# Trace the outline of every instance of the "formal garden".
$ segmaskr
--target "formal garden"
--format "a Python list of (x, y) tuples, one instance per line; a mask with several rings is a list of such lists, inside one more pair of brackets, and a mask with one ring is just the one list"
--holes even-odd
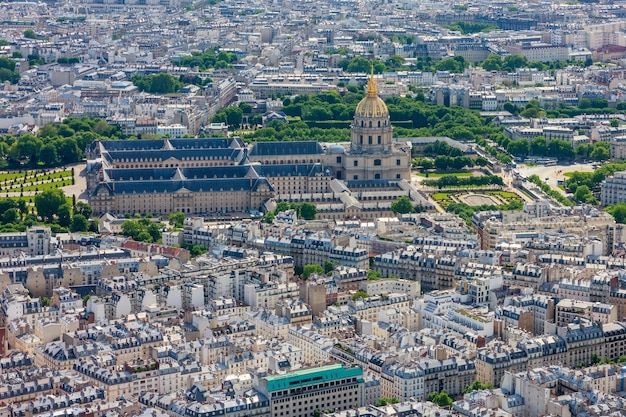
[(470, 226), (472, 225), (471, 219), (474, 212), (492, 210), (519, 210), (523, 208), (523, 199), (515, 193), (510, 191), (496, 190), (483, 190), (481, 191), (461, 191), (437, 192), (432, 194), (431, 198), (439, 204), (444, 209), (448, 212), (454, 213), (458, 215)]
[(6, 197), (13, 196), (17, 193), (23, 194), (25, 192), (40, 192), (55, 189), (74, 184), (74, 169), (53, 169), (51, 170), (21, 170), (17, 172), (8, 172), (0, 173), (0, 189)]

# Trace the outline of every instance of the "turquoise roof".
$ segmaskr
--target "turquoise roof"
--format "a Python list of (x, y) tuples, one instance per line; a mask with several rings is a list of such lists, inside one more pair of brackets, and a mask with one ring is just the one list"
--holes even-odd
[(265, 378), (267, 382), (267, 389), (270, 393), (275, 391), (305, 386), (315, 384), (322, 382), (334, 381), (340, 379), (355, 377), (361, 377), (363, 373), (362, 369), (358, 367), (345, 368), (343, 364), (336, 364), (332, 365), (300, 370), (284, 374), (269, 376)]

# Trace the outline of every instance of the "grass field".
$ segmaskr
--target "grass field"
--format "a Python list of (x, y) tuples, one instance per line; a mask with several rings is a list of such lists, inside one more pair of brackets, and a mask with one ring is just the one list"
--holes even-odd
[(442, 201), (449, 200), (450, 194), (451, 193), (433, 193), (431, 197), (436, 201)]
[(512, 192), (506, 191), (487, 191), (483, 194), (497, 195), (505, 199), (519, 199), (520, 197), (516, 194)]
[(423, 173), (419, 173), (418, 175), (430, 178), (436, 178), (440, 177), (447, 176), (466, 177), (473, 176), (473, 172), (461, 171), (454, 171), (452, 172), (447, 172)]

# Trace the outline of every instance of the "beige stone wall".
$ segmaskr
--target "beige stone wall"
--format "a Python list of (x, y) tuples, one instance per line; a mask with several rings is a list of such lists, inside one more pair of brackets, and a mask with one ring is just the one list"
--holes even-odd
[[(268, 191), (252, 192), (245, 190), (222, 191), (218, 190), (210, 191), (191, 193), (193, 192), (126, 194), (119, 194), (112, 197), (98, 195), (92, 196), (92, 205), (96, 214), (108, 212), (121, 213), (133, 213), (163, 215), (178, 211), (186, 213), (207, 213), (219, 211), (238, 212), (246, 212), (260, 207), (260, 203), (273, 194)], [(223, 188), (229, 187), (227, 178), (223, 183)]]

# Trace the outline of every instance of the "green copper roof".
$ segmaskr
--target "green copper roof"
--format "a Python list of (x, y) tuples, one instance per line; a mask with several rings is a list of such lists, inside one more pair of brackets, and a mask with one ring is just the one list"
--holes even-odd
[(361, 377), (363, 373), (362, 369), (359, 367), (345, 368), (343, 364), (335, 364), (333, 365), (325, 366), (300, 370), (284, 374), (276, 375), (272, 375), (265, 378), (267, 382), (267, 390), (270, 392), (315, 384), (322, 382), (334, 381), (340, 379), (355, 377)]

